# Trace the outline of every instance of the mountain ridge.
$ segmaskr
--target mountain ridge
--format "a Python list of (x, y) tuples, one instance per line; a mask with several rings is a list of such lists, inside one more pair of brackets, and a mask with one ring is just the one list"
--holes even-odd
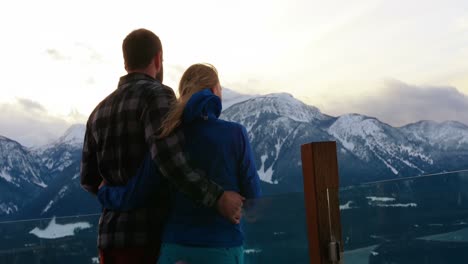
[[(423, 120), (400, 127), (394, 127), (374, 117), (352, 113), (335, 117), (323, 113), (317, 108), (306, 104), (286, 93), (280, 93), (258, 96), (244, 96), (233, 92), (222, 100), (233, 103), (222, 112), (221, 118), (243, 124), (247, 129), (253, 150), (258, 172), (267, 194), (302, 191), (302, 166), (299, 147), (304, 143), (320, 141), (336, 141), (340, 175), (340, 183), (344, 186), (379, 180), (444, 171), (457, 170), (463, 167), (468, 156), (468, 147), (465, 148), (465, 137), (468, 133), (468, 126), (457, 121), (437, 122)], [(27, 149), (18, 143), (14, 146), (23, 151), (38, 168), (40, 179), (47, 186), (41, 189), (37, 188), (29, 194), (28, 200), (21, 203), (25, 194), (20, 192), (15, 196), (15, 189), (7, 184), (0, 174), (0, 190), (7, 189), (11, 198), (0, 200), (0, 216), (16, 214), (24, 218), (41, 216), (66, 215), (81, 213), (88, 213), (92, 210), (99, 211), (99, 207), (93, 196), (82, 190), (79, 181), (79, 173), (82, 145), (85, 129), (84, 124), (75, 124), (56, 140), (47, 145), (35, 150)], [(428, 138), (438, 139), (442, 134), (447, 140), (442, 144), (429, 144)], [(0, 172), (6, 168), (0, 158)], [(455, 133), (453, 137), (448, 137), (447, 133)], [(430, 137), (422, 137), (431, 131)]]

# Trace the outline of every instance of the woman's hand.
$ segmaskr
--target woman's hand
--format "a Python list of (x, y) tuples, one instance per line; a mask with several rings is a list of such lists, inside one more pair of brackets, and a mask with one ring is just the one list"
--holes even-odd
[(230, 221), (234, 224), (239, 224), (242, 216), (242, 208), (245, 198), (236, 192), (230, 191), (225, 191), (221, 196), (217, 202), (217, 208), (219, 213)]

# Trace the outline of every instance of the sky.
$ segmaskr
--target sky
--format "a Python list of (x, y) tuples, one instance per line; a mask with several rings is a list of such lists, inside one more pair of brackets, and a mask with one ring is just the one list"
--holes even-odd
[(42, 144), (57, 137), (70, 125), (77, 122), (84, 123), (96, 104), (116, 88), (119, 77), (125, 74), (121, 50), (122, 40), (131, 30), (142, 27), (152, 30), (161, 38), (164, 51), (165, 83), (175, 89), (183, 71), (193, 63), (207, 62), (215, 65), (219, 72), (222, 85), (238, 92), (260, 94), (286, 92), (330, 115), (336, 116), (347, 113), (359, 113), (375, 117), (394, 126), (400, 126), (423, 119), (436, 121), (455, 120), (468, 124), (468, 1), (456, 0), (394, 0), (390, 1), (370, 0), (299, 0), (213, 1), (209, 0), (187, 1), (176, 0), (170, 1), (99, 1), (83, 0), (79, 1), (30, 0), (26, 1), (5, 1), (0, 4), (0, 69), (2, 73), (2, 82), (0, 86), (0, 134), (14, 139), (27, 146)]

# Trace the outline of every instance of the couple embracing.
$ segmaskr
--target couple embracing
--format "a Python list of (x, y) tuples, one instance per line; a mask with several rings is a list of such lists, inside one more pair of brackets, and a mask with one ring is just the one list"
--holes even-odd
[(254, 199), (260, 196), (259, 180), (246, 130), (241, 124), (220, 120), (222, 90), (216, 69), (210, 64), (194, 64), (184, 72), (179, 84), (179, 98), (176, 97), (172, 89), (162, 84), (163, 76), (163, 55), (161, 41), (152, 31), (139, 29), (130, 33), (123, 41), (122, 49), (127, 75), (121, 77), (117, 89), (100, 102), (88, 119), (83, 149), (81, 169), (81, 184), (84, 189), (96, 195), (103, 208), (99, 222), (98, 245), (101, 264), (152, 263), (170, 264), (225, 263), (243, 263), (243, 233), (240, 223), (245, 199)]

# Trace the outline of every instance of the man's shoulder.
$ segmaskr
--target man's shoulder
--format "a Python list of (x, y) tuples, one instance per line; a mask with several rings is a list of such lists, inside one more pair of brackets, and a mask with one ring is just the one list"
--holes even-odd
[(115, 95), (115, 93), (119, 90), (114, 90), (113, 92), (108, 95), (97, 104), (91, 113), (88, 118), (88, 123), (93, 121), (93, 120), (97, 113), (109, 103)]
[(145, 105), (150, 104), (156, 100), (160, 99), (161, 97), (165, 98), (167, 97), (171, 100), (175, 98), (175, 94), (172, 88), (161, 83), (157, 81), (145, 80), (139, 80), (125, 86), (120, 86), (115, 90), (98, 103), (97, 105), (91, 113), (88, 119), (88, 122), (93, 122), (99, 114), (105, 112), (107, 108), (111, 107), (113, 105), (118, 101), (125, 100), (136, 100), (141, 102)]
[(175, 96), (173, 89), (157, 81), (152, 82), (148, 81), (146, 82), (142, 82), (135, 84), (131, 89), (135, 91), (144, 94), (145, 97), (155, 97), (162, 96), (166, 95)]

